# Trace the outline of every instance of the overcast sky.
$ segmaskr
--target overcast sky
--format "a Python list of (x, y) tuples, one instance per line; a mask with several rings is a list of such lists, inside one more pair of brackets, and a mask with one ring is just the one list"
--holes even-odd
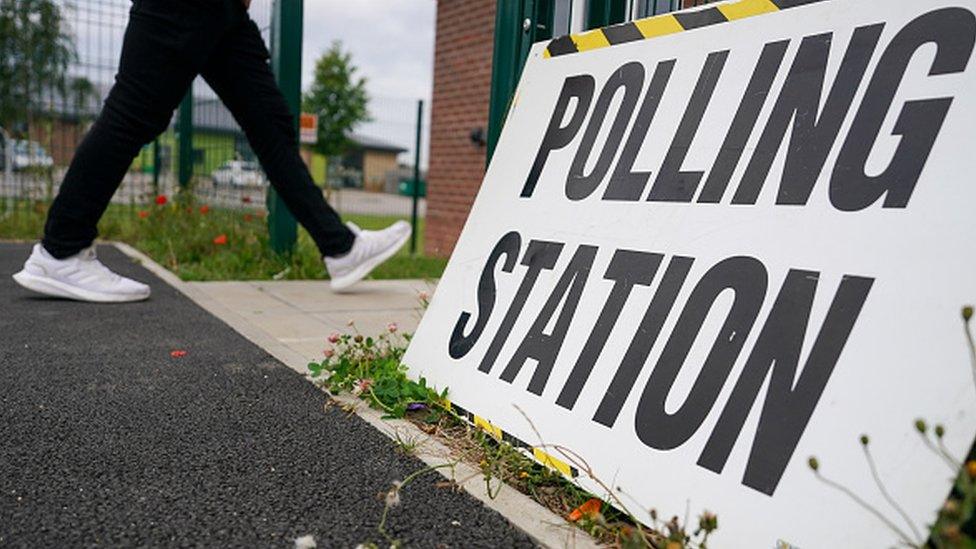
[[(359, 74), (367, 78), (367, 89), (371, 98), (371, 111), (374, 121), (362, 125), (357, 132), (390, 141), (409, 149), (413, 148), (416, 99), (424, 99), (428, 121), (432, 79), (436, 0), (305, 0), (303, 56), (303, 88), (310, 84), (315, 61), (335, 40), (341, 41), (345, 50), (351, 53), (353, 62), (359, 69)], [(407, 161), (409, 153), (400, 158)], [(422, 159), (421, 165), (426, 165), (426, 159)]]
[[(367, 81), (372, 121), (358, 127), (357, 132), (393, 143), (409, 150), (399, 158), (411, 164), (415, 138), (416, 100), (425, 100), (424, 152), (428, 136), (436, 9), (436, 0), (304, 0), (303, 89), (310, 84), (315, 61), (335, 40), (339, 40)], [(67, 14), (82, 62), (75, 71), (100, 84), (110, 85), (116, 67), (129, 4), (126, 0), (103, 0), (105, 5), (90, 0), (72, 3), (67, 0), (58, 0), (61, 4), (74, 6)], [(271, 1), (258, 0), (252, 5), (251, 15), (267, 37)], [(211, 93), (200, 80), (195, 90), (198, 95)], [(90, 10), (105, 7), (95, 15)], [(421, 165), (426, 166), (426, 158), (422, 158)]]
[(315, 60), (327, 49), (333, 40), (339, 40), (352, 55), (354, 61), (368, 81), (368, 88), (372, 95), (386, 97), (429, 98), (431, 88), (436, 1), (432, 0), (305, 0), (303, 63), (303, 84), (310, 82)]

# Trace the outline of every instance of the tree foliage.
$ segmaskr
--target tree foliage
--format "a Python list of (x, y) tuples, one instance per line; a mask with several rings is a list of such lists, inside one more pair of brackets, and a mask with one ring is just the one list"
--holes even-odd
[(342, 153), (348, 145), (348, 133), (358, 124), (369, 120), (368, 109), (368, 96), (365, 89), (366, 79), (356, 75), (357, 69), (352, 62), (351, 55), (343, 50), (340, 42), (336, 41), (316, 60), (312, 84), (303, 97), (303, 111), (319, 115), (319, 122), (317, 150), (328, 157)]
[(64, 98), (69, 80), (67, 74), (69, 65), (75, 58), (75, 48), (61, 8), (54, 0), (0, 0), (0, 125), (9, 129), (18, 124), (29, 123), (34, 113), (44, 108), (43, 98), (58, 94)]

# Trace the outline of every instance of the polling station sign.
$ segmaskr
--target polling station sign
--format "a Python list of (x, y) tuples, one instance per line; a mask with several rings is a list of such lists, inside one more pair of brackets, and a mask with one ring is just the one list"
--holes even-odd
[[(957, 458), (966, 455), (976, 435), (976, 388), (959, 310), (976, 299), (976, 72), (972, 60), (976, 30), (976, 0), (821, 1), (744, 0), (622, 25), (534, 45), (483, 185), (442, 280), (404, 360), (412, 370), (450, 391), (452, 402), (496, 434), (528, 449), (599, 495), (604, 491), (580, 466), (580, 459), (633, 511), (646, 520), (652, 507), (664, 518), (706, 508), (719, 515), (718, 547), (773, 547), (780, 541), (801, 547), (875, 547), (896, 545), (898, 537), (852, 500), (818, 480), (806, 464), (814, 454), (824, 475), (849, 487), (910, 532), (873, 483), (858, 437), (866, 432), (888, 491), (922, 532), (948, 494), (953, 475), (912, 428), (916, 417), (946, 425), (945, 445)], [(554, 448), (571, 448), (578, 460)]]

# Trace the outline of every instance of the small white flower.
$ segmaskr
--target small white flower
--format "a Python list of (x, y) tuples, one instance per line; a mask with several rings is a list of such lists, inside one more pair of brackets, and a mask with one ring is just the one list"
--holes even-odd
[(400, 494), (399, 496), (400, 488), (402, 483), (399, 481), (394, 481), (390, 491), (387, 492), (386, 497), (386, 505), (391, 508), (400, 505)]

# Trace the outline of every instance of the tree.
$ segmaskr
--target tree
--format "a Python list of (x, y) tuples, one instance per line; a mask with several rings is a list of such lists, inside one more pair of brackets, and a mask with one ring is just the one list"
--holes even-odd
[(66, 92), (68, 66), (75, 57), (75, 48), (60, 6), (53, 0), (0, 0), (0, 125), (9, 128), (26, 123), (29, 129), (34, 114), (43, 109), (42, 98), (45, 93), (49, 96), (56, 93), (63, 97)]
[(368, 109), (368, 96), (365, 89), (366, 79), (356, 75), (357, 68), (352, 64), (351, 54), (343, 51), (340, 41), (334, 41), (328, 50), (323, 53), (316, 62), (311, 86), (303, 96), (303, 111), (319, 115), (318, 143), (315, 147), (317, 151), (328, 157), (343, 153), (348, 144), (348, 133), (358, 124), (369, 120)]

